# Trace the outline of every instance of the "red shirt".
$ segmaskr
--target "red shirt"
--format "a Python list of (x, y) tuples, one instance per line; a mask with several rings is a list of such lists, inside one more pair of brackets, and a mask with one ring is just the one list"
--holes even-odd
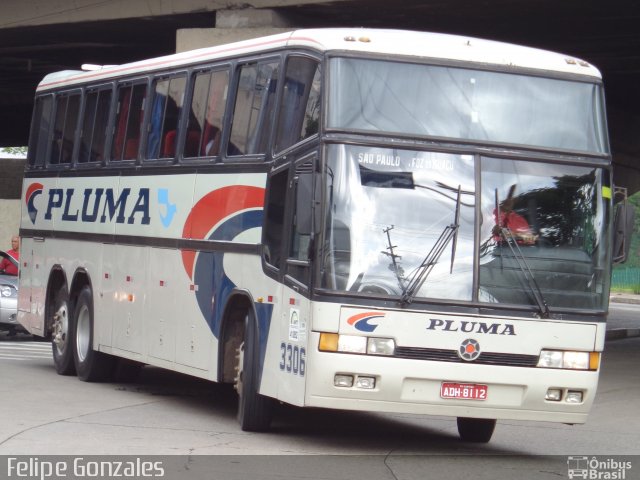
[[(518, 243), (528, 245), (535, 243), (535, 237), (526, 219), (512, 210), (507, 213), (500, 211), (500, 221), (496, 223), (503, 228), (508, 228), (512, 233)], [(495, 235), (494, 238), (497, 242), (501, 240), (500, 235)]]
[[(0, 262), (0, 271), (4, 271), (5, 274), (10, 275), (18, 275), (18, 267), (13, 264), (10, 260), (6, 258), (2, 258)], [(19, 260), (19, 251), (13, 250), (14, 249), (7, 251), (7, 255), (8, 254), (17, 261)]]

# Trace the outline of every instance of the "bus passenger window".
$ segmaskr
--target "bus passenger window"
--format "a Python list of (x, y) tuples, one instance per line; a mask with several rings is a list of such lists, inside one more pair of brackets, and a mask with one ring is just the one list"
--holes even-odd
[(279, 64), (275, 62), (270, 63), (250, 64), (242, 67), (240, 75), (233, 116), (233, 121), (230, 139), (227, 151), (228, 156), (265, 153), (269, 136), (276, 96)]
[(118, 107), (115, 125), (116, 125), (112, 148), (111, 160), (132, 160), (137, 158), (138, 151), (141, 133), (141, 123), (143, 119), (144, 105), (147, 88), (145, 84), (120, 86), (118, 90)]
[(74, 145), (75, 135), (78, 119), (80, 100), (80, 94), (73, 95), (61, 95), (56, 98), (56, 111), (50, 159), (49, 164), (67, 164), (71, 163)]
[(285, 208), (288, 183), (289, 169), (287, 168), (271, 176), (268, 196), (266, 208), (266, 219), (264, 229), (264, 250), (265, 262), (279, 269), (283, 255), (284, 243), (284, 232)]
[(146, 158), (150, 159), (167, 158), (174, 158), (176, 154), (176, 145), (178, 138), (178, 130), (180, 115), (182, 109), (186, 84), (186, 76), (182, 75), (174, 78), (155, 81), (154, 98), (152, 102)]
[(37, 97), (35, 104), (34, 119), (31, 131), (31, 143), (28, 150), (28, 164), (31, 166), (42, 166), (45, 162), (49, 132), (51, 127), (51, 117), (53, 102), (53, 97), (50, 95), (42, 97)]
[(86, 102), (83, 119), (82, 135), (78, 160), (79, 163), (93, 162), (102, 161), (104, 157), (104, 152), (106, 133), (109, 116), (109, 112), (112, 94), (111, 90), (97, 90), (86, 93)]
[(275, 151), (281, 151), (313, 135), (318, 133), (321, 96), (320, 82), (321, 78), (320, 66), (317, 61), (306, 57), (291, 57), (287, 63), (283, 94), (280, 107)]
[(184, 157), (189, 158), (204, 156), (217, 156), (220, 152), (220, 142), (228, 89), (229, 75), (228, 71), (203, 72), (199, 73), (194, 78), (193, 94), (184, 151)]

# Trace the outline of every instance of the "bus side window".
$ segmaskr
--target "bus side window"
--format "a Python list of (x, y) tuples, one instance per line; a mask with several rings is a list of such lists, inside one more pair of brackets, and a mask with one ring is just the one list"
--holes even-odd
[(28, 151), (28, 163), (31, 167), (44, 165), (47, 148), (48, 138), (51, 126), (51, 118), (53, 103), (53, 95), (47, 95), (36, 99), (33, 118), (33, 122), (30, 137), (30, 145)]
[(321, 98), (320, 82), (321, 78), (320, 64), (312, 58), (293, 56), (288, 59), (284, 83), (284, 91), (281, 102), (279, 114), (275, 151), (279, 152), (297, 143), (318, 133)]
[(56, 108), (52, 142), (49, 161), (50, 164), (67, 164), (71, 163), (74, 146), (75, 136), (78, 122), (80, 102), (80, 94), (63, 94), (56, 97)]
[(124, 85), (119, 87), (118, 92), (118, 106), (115, 125), (115, 130), (111, 156), (111, 160), (132, 160), (137, 158), (138, 151), (141, 134), (141, 123), (143, 118), (144, 106), (147, 90), (146, 84), (138, 84), (134, 85)]
[(213, 71), (201, 72), (196, 75), (194, 80), (193, 91), (184, 151), (184, 158), (217, 156), (220, 152), (220, 143), (228, 89), (229, 73), (226, 69), (221, 71)]
[(186, 84), (186, 76), (183, 74), (175, 77), (155, 81), (154, 94), (151, 111), (146, 157), (148, 159), (174, 158), (176, 154), (176, 148), (178, 137), (178, 129), (180, 116), (182, 109)]
[(104, 157), (105, 137), (109, 116), (109, 112), (112, 94), (111, 89), (104, 89), (87, 92), (83, 120), (82, 134), (78, 162), (81, 163), (102, 161)]
[(288, 185), (289, 168), (287, 167), (272, 175), (270, 179), (269, 192), (267, 201), (264, 230), (264, 251), (265, 261), (279, 270), (285, 246), (284, 241), (285, 208)]
[(248, 64), (241, 66), (233, 116), (233, 121), (227, 153), (229, 156), (265, 153), (267, 146), (275, 103), (279, 66), (278, 62)]

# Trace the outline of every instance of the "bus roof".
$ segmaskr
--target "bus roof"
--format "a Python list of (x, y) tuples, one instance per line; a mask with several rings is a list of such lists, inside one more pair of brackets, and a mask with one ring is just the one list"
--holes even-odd
[(169, 68), (176, 68), (243, 55), (257, 54), (279, 48), (288, 47), (310, 48), (320, 52), (347, 51), (410, 56), (425, 58), (477, 63), (481, 65), (532, 69), (544, 72), (554, 72), (583, 75), (600, 79), (601, 75), (597, 68), (582, 60), (569, 56), (533, 48), (457, 35), (397, 30), (351, 28), (300, 29), (286, 33), (217, 46), (204, 48), (146, 60), (89, 71), (65, 71), (48, 74), (39, 84), (38, 91), (90, 82), (106, 81), (120, 76), (141, 74)]

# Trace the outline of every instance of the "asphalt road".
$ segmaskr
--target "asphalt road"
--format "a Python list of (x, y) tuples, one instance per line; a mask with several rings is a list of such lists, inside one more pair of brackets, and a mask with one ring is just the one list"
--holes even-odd
[[(640, 337), (607, 342), (603, 362), (599, 390), (588, 423), (575, 426), (546, 423), (499, 421), (492, 442), (482, 446), (459, 441), (454, 418), (393, 414), (369, 414), (279, 407), (272, 432), (262, 434), (241, 432), (235, 418), (235, 393), (229, 388), (147, 366), (136, 383), (89, 384), (55, 374), (48, 343), (36, 342), (26, 335), (9, 338), (0, 333), (0, 406), (4, 414), (0, 424), (0, 455), (52, 456), (56, 455), (160, 455), (168, 478), (246, 478), (291, 479), (384, 478), (389, 480), (439, 478), (567, 478), (568, 458), (629, 459), (636, 467), (625, 472), (625, 479), (640, 478), (640, 450), (640, 368)], [(632, 321), (640, 306), (617, 308), (622, 322)], [(7, 478), (7, 470), (0, 464), (0, 479)]]

